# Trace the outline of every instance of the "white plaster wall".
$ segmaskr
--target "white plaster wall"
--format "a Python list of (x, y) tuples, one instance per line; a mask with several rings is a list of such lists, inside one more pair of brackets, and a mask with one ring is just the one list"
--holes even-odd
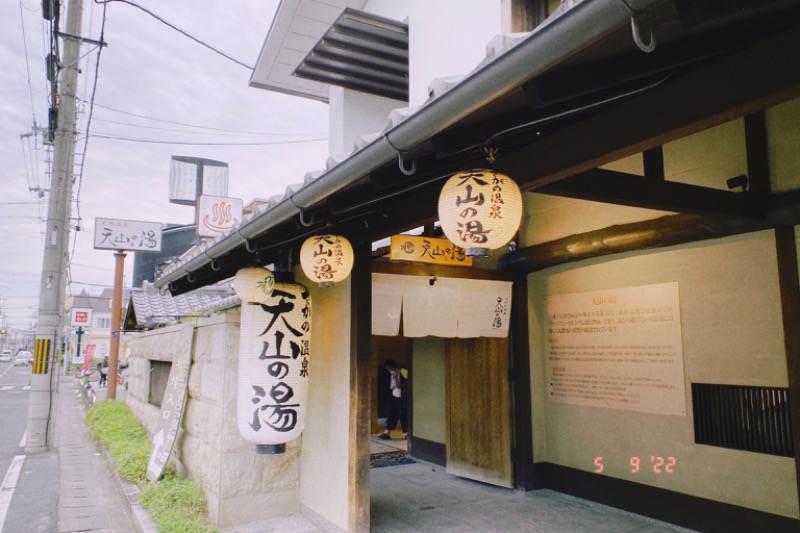
[[(594, 472), (594, 458), (603, 455), (606, 475), (790, 517), (798, 518), (796, 473), (792, 459), (694, 444), (691, 392), (692, 382), (784, 387), (788, 385), (773, 231), (761, 232), (660, 249), (602, 257), (555, 267), (529, 275), (529, 300), (532, 395), (535, 459)], [(551, 403), (546, 397), (544, 341), (547, 296), (551, 295), (675, 281), (679, 283), (687, 415), (679, 417)], [(664, 146), (667, 179), (727, 189), (724, 179), (747, 172), (741, 119)], [(541, 242), (617, 224), (658, 217), (661, 213), (530, 194), (525, 205), (529, 208), (523, 243)], [(767, 111), (767, 120), (773, 181), (783, 190), (800, 188), (800, 130), (800, 105), (795, 101)], [(651, 455), (676, 457), (675, 474), (630, 473), (629, 459), (638, 456), (647, 467)], [(636, 172), (636, 158), (610, 165), (624, 171)]]
[(349, 470), (350, 408), (349, 402), (350, 394), (350, 279), (327, 288), (321, 288), (303, 276), (298, 269), (297, 281), (310, 289), (312, 304), (312, 329), (310, 349), (312, 354), (309, 364), (308, 409), (300, 456), (301, 473), (300, 486), (300, 503), (315, 514), (344, 530), (348, 530), (348, 511), (351, 505), (348, 474)]
[(800, 183), (800, 138), (800, 98), (767, 110), (766, 119), (769, 138), (770, 160), (770, 170), (772, 177), (773, 192), (784, 192), (797, 188)]
[[(701, 244), (685, 245), (653, 253), (631, 253), (552, 268), (530, 276), (532, 369), (536, 459), (592, 472), (594, 457), (603, 456), (606, 475), (787, 516), (797, 517), (797, 487), (792, 459), (694, 444), (691, 390), (692, 382), (784, 387), (788, 384), (784, 349), (773, 232), (767, 231)], [(569, 405), (548, 401), (546, 395), (543, 327), (546, 323), (546, 299), (548, 295), (667, 282), (679, 282), (687, 416), (681, 417)], [(650, 471), (630, 473), (629, 457), (641, 457), (646, 467), (650, 456), (673, 456), (678, 460), (674, 475), (656, 475)]]
[(331, 86), (329, 90), (329, 153), (333, 156), (352, 152), (356, 141), (359, 136), (381, 132), (387, 124), (390, 112), (394, 109), (405, 107), (406, 103), (401, 101), (373, 95), (339, 87)]
[(446, 375), (445, 352), (445, 339), (434, 337), (424, 337), (413, 340), (412, 415), (414, 436), (434, 442), (446, 444)]
[(435, 78), (464, 75), (470, 72), (484, 59), (486, 44), (497, 34), (501, 33), (501, 0), (409, 0), (409, 105), (419, 106), (428, 98), (428, 86)]

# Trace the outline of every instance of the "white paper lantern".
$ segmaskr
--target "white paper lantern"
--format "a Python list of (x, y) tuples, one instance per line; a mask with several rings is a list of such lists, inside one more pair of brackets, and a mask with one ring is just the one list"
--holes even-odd
[(270, 270), (262, 267), (246, 267), (237, 271), (233, 282), (234, 290), (241, 299), (243, 303), (250, 302), (264, 303), (269, 299), (272, 293), (275, 283), (274, 275)]
[(345, 237), (328, 234), (309, 237), (303, 244), (300, 251), (300, 262), (304, 273), (309, 279), (319, 283), (323, 287), (345, 280), (349, 275), (353, 267), (354, 257), (352, 246)]
[(466, 254), (470, 256), (490, 256), (490, 251), (501, 247), (508, 243), (518, 231), (522, 215), (522, 195), (518, 186), (510, 177), (492, 170), (478, 169), (455, 174), (446, 182), (440, 194), (438, 205), (438, 214), (442, 228), (447, 238), (456, 245), (466, 249)]
[(298, 437), (304, 428), (310, 353), (311, 319), (311, 300), (307, 289), (299, 284), (277, 282), (269, 299), (262, 303), (242, 305), (238, 378), (237, 419), (239, 432), (245, 439), (257, 443), (257, 453), (283, 453), (286, 443)]

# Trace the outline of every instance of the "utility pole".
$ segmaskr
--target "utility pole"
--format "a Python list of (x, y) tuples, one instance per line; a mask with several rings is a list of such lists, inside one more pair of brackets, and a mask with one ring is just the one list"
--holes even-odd
[[(34, 343), (34, 360), (29, 398), (29, 405), (25, 452), (47, 451), (50, 442), (49, 433), (52, 428), (51, 419), (54, 393), (57, 389), (56, 382), (65, 290), (69, 232), (69, 223), (71, 211), (76, 120), (76, 101), (80, 40), (65, 38), (64, 51), (57, 102), (52, 102), (52, 106), (58, 110), (57, 126), (54, 135), (54, 166), (52, 172), (39, 300), (39, 310)], [(69, 0), (67, 12), (66, 33), (75, 36), (80, 35), (83, 12), (83, 0)]]

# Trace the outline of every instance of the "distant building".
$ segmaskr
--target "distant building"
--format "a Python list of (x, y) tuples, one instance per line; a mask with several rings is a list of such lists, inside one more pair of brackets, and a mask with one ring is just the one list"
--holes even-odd
[(132, 287), (142, 287), (143, 282), (147, 281), (152, 283), (155, 278), (155, 272), (182, 254), (193, 245), (196, 235), (196, 225), (185, 225), (167, 224), (162, 235), (162, 249), (160, 253), (149, 252), (145, 253), (134, 252), (133, 279)]

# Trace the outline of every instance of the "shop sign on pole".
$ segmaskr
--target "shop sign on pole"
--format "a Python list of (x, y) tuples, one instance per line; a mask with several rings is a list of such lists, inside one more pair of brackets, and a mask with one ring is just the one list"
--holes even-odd
[(200, 237), (215, 237), (227, 231), (240, 224), (243, 219), (243, 203), (242, 199), (216, 196), (203, 195), (198, 198), (197, 217), (197, 235)]
[(94, 248), (121, 251), (161, 252), (162, 239), (162, 223), (100, 218), (95, 218)]
[(92, 319), (92, 308), (72, 308), (70, 314), (70, 326), (75, 327), (90, 327)]

